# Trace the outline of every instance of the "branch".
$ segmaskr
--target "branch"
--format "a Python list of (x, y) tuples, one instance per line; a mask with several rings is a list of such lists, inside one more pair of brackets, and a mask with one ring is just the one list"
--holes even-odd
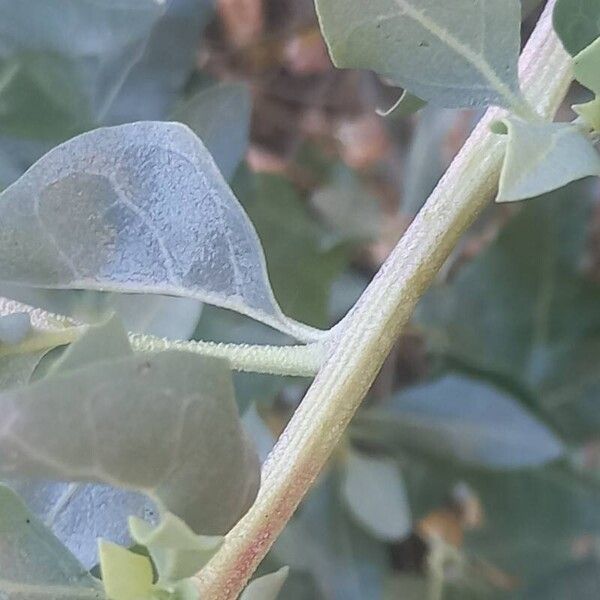
[[(322, 362), (324, 353), (322, 344), (271, 346), (265, 345), (231, 344), (202, 341), (171, 340), (150, 335), (132, 333), (128, 333), (129, 340), (134, 350), (140, 352), (156, 352), (169, 350), (184, 351), (201, 355), (227, 359), (232, 370), (287, 376), (302, 376), (311, 377), (316, 374)], [(23, 312), (28, 314), (34, 329), (30, 335), (19, 344), (7, 345), (0, 344), (0, 356), (29, 353), (72, 343), (86, 331), (87, 325), (64, 316), (55, 314), (6, 298), (0, 297), (0, 316)]]
[[(319, 373), (264, 466), (262, 484), (254, 505), (230, 532), (218, 553), (197, 575), (196, 580), (201, 597), (217, 600), (232, 600), (237, 597), (258, 565), (266, 554), (325, 464), (367, 392), (395, 341), (410, 317), (417, 302), (429, 286), (461, 236), (492, 197), (497, 187), (504, 153), (504, 140), (488, 131), (490, 123), (504, 115), (503, 111), (490, 108), (395, 249), (351, 312), (334, 330), (334, 342), (328, 348), (329, 353)], [(552, 118), (565, 95), (572, 77), (569, 58), (552, 30), (552, 10), (556, 0), (550, 0), (521, 58), (520, 72), (523, 89), (528, 100), (544, 118)]]

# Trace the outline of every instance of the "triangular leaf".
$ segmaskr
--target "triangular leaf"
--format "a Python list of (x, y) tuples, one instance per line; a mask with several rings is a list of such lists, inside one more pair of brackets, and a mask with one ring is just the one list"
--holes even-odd
[(259, 577), (253, 580), (245, 589), (240, 596), (240, 600), (276, 600), (287, 578), (289, 571), (289, 567), (283, 567), (276, 572)]
[[(497, 202), (509, 202), (531, 198), (562, 187), (571, 182), (589, 176), (600, 176), (600, 156), (587, 136), (575, 125), (559, 123), (529, 123), (513, 117), (502, 121), (508, 132), (507, 150), (499, 185)], [(499, 131), (497, 124), (494, 131)]]
[(302, 339), (317, 339), (320, 333), (285, 317), (277, 305), (268, 281), (263, 252), (256, 232), (201, 141), (185, 126), (177, 123), (142, 122), (109, 128), (101, 128), (77, 137), (55, 148), (43, 157), (0, 196), (1, 234), (0, 251), (4, 257), (0, 266), (0, 280), (37, 287), (102, 290), (138, 293), (159, 293), (189, 297), (241, 312)]
[(210, 559), (222, 544), (223, 538), (219, 536), (203, 536), (195, 534), (182, 520), (170, 513), (166, 513), (162, 517), (158, 526), (154, 527), (139, 518), (133, 517), (129, 520), (129, 528), (133, 539), (138, 543), (147, 547), (156, 567), (160, 581), (175, 581), (192, 576), (200, 570)]

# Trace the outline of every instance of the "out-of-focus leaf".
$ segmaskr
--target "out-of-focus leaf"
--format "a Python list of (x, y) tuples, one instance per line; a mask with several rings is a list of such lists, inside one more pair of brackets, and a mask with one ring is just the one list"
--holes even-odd
[(254, 181), (254, 189), (242, 196), (242, 202), (255, 226), (264, 248), (270, 276), (275, 294), (285, 312), (296, 319), (318, 326), (328, 326), (327, 304), (333, 280), (344, 268), (348, 260), (348, 250), (342, 246), (326, 249), (320, 247), (323, 232), (315, 222), (310, 219), (295, 191), (285, 179), (276, 176), (260, 175)]
[(518, 595), (519, 600), (563, 600), (567, 598), (573, 598), (579, 600), (596, 600), (600, 595), (600, 566), (599, 561), (595, 558), (576, 562), (551, 574)]
[(153, 26), (163, 12), (163, 3), (157, 0), (125, 0), (117, 2), (96, 2), (92, 0), (23, 0), (15, 4), (9, 0), (0, 2), (0, 78), (2, 82), (0, 93), (0, 130), (5, 134), (60, 141), (99, 122), (124, 80), (130, 68), (140, 57)]
[(283, 567), (276, 572), (265, 575), (257, 578), (252, 581), (241, 594), (240, 600), (276, 600), (288, 576), (289, 567)]
[(554, 27), (556, 31), (568, 52), (574, 56), (591, 44), (600, 36), (600, 3), (596, 0), (557, 0), (553, 17)]
[(344, 166), (338, 166), (333, 172), (329, 183), (315, 192), (311, 199), (313, 205), (319, 214), (336, 235), (343, 241), (356, 241), (377, 239), (380, 233), (382, 220), (377, 199), (367, 191), (353, 171)]
[(47, 351), (48, 350), (25, 354), (9, 355), (0, 357), (0, 391), (28, 383), (33, 373)]
[[(272, 345), (282, 345), (290, 343), (290, 338), (256, 321), (239, 314), (210, 306), (205, 306), (194, 336), (197, 339), (227, 343), (238, 343)], [(289, 378), (263, 374), (233, 372), (233, 379), (236, 391), (236, 398), (240, 410), (243, 414), (249, 405), (256, 402), (262, 405), (269, 405), (275, 397), (285, 386)]]
[(423, 108), (427, 103), (418, 97), (413, 95), (407, 91), (404, 91), (396, 102), (388, 109), (378, 109), (377, 112), (380, 116), (398, 118), (408, 116), (417, 112)]
[(347, 458), (342, 486), (343, 498), (353, 517), (370, 533), (382, 541), (396, 541), (405, 537), (411, 530), (411, 515), (401, 474), (395, 461), (387, 458), (371, 456), (352, 450)]
[(442, 156), (442, 148), (446, 139), (455, 123), (455, 111), (443, 109), (433, 106), (424, 109), (418, 116), (406, 162), (405, 174), (403, 179), (402, 212), (411, 217), (417, 214), (433, 190), (443, 174), (445, 166)]
[(120, 546), (100, 539), (99, 546), (99, 551), (102, 580), (107, 597), (111, 600), (134, 600), (149, 599), (152, 590), (153, 576), (153, 571), (150, 559), (146, 556), (134, 553)]
[(129, 331), (173, 339), (190, 339), (197, 325), (204, 305), (196, 299), (154, 294), (125, 294), (84, 290), (68, 290), (31, 288), (22, 285), (4, 284), (0, 288), (1, 295), (53, 313), (63, 315), (84, 323), (95, 323), (101, 321), (112, 313), (117, 314), (125, 327)]
[(221, 83), (200, 91), (174, 112), (173, 119), (189, 126), (204, 143), (225, 178), (230, 179), (244, 156), (248, 145), (251, 110), (251, 95), (247, 86), (240, 83)]
[(509, 379), (526, 392), (529, 406), (540, 412), (562, 436), (580, 440), (597, 433), (600, 420), (597, 398), (600, 387), (597, 368), (600, 345), (596, 332), (600, 330), (600, 287), (585, 280), (580, 271), (586, 228), (590, 218), (591, 201), (585, 184), (570, 186), (552, 195), (530, 201), (502, 232), (496, 242), (460, 271), (451, 283), (432, 290), (420, 305), (417, 318), (427, 331), (434, 350), (467, 366)]
[(562, 187), (571, 182), (589, 176), (600, 176), (600, 155), (589, 138), (577, 127), (571, 124), (555, 123), (528, 123), (515, 118), (508, 118), (496, 124), (503, 133), (508, 133), (507, 149), (499, 185), (497, 202), (509, 202), (531, 198)]
[(255, 454), (246, 441), (238, 418), (229, 371), (225, 362), (186, 354), (169, 352), (150, 356), (136, 356), (103, 362), (51, 377), (27, 387), (6, 392), (0, 396), (3, 432), (0, 441), (1, 471), (4, 476), (39, 477), (70, 481), (95, 481), (144, 492), (161, 506), (179, 516), (198, 533), (215, 534), (227, 532), (253, 501), (258, 485), (258, 466)]
[(307, 572), (313, 575), (324, 598), (331, 600), (361, 600), (381, 597), (384, 577), (388, 568), (386, 546), (368, 536), (349, 520), (340, 507), (334, 479), (330, 476), (313, 489), (297, 515), (288, 525), (274, 546), (273, 554), (281, 563), (288, 564), (292, 572), (298, 570)]
[(529, 582), (541, 577), (547, 578), (573, 559), (575, 546), (582, 537), (598, 535), (600, 531), (600, 517), (597, 508), (600, 497), (600, 491), (590, 482), (573, 476), (566, 468), (547, 467), (543, 469), (505, 474), (473, 472), (466, 476), (466, 480), (478, 497), (484, 512), (483, 525), (467, 535), (465, 549), (474, 557), (485, 560), (524, 582)]
[(0, 486), (0, 574), (0, 596), (8, 600), (30, 600), (34, 598), (42, 600), (68, 600), (74, 598), (85, 600), (99, 600), (105, 597), (99, 584), (40, 522), (27, 509), (16, 495), (8, 487)]
[(449, 375), (435, 382), (414, 387), (393, 397), (385, 407), (367, 410), (358, 418), (363, 420), (361, 427), (369, 427), (369, 423), (376, 424), (382, 433), (387, 429), (391, 438), (395, 437), (399, 444), (424, 455), (446, 460), (498, 469), (534, 467), (559, 458), (565, 450), (562, 444), (547, 427), (525, 411), (515, 399), (488, 384), (460, 376)]
[[(262, 249), (254, 228), (230, 190), (203, 144), (186, 126), (175, 123), (143, 122), (88, 132), (59, 146), (40, 159), (27, 173), (0, 196), (2, 266), (0, 280), (40, 287), (160, 293), (194, 298), (244, 313), (301, 338), (311, 339), (319, 336), (314, 330), (286, 318), (279, 309), (269, 285)], [(71, 215), (68, 221), (61, 217), (67, 212)]]
[(112, 124), (119, 124), (143, 120), (161, 120), (167, 118), (179, 97), (194, 68), (196, 55), (202, 31), (213, 15), (215, 0), (169, 0), (166, 4), (166, 12), (154, 28), (141, 58), (132, 68), (110, 108), (105, 123)]
[(165, 513), (158, 526), (154, 527), (141, 519), (132, 516), (129, 522), (129, 527), (134, 540), (148, 549), (156, 567), (160, 581), (175, 581), (193, 576), (206, 564), (222, 544), (223, 538), (219, 536), (203, 536), (195, 534), (182, 520), (170, 513)]
[(18, 344), (25, 339), (31, 330), (31, 324), (29, 315), (26, 313), (14, 313), (0, 317), (0, 344), (11, 345)]
[(574, 59), (574, 73), (577, 80), (586, 87), (590, 89), (596, 94), (600, 94), (600, 32), (598, 37), (594, 42), (579, 53)]
[(520, 101), (517, 66), (520, 44), (519, 35), (521, 8), (518, 0), (455, 0), (450, 4), (432, 0), (372, 0), (367, 4), (359, 0), (317, 0), (316, 4), (321, 27), (334, 62), (338, 67), (371, 69), (426, 101), (448, 107), (499, 105), (509, 108)]

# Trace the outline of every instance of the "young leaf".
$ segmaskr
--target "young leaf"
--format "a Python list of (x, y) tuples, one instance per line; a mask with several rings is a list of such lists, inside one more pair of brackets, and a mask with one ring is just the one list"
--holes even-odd
[(162, 517), (158, 526), (154, 527), (141, 519), (133, 517), (129, 520), (129, 529), (134, 540), (148, 549), (156, 567), (159, 577), (159, 581), (177, 581), (181, 579), (191, 577), (201, 569), (210, 559), (222, 544), (223, 536), (203, 536), (195, 534), (182, 520), (170, 513), (166, 513)]
[(590, 89), (596, 94), (600, 94), (600, 37), (598, 37), (591, 45), (587, 47), (574, 58), (574, 73), (577, 80), (586, 87)]
[(382, 436), (394, 439), (401, 445), (427, 456), (495, 469), (520, 468), (536, 466), (555, 460), (564, 454), (565, 448), (559, 439), (542, 423), (529, 414), (510, 396), (489, 385), (462, 376), (446, 376), (438, 381), (414, 387), (393, 397), (388, 407), (368, 410), (362, 418), (364, 427), (379, 425)]
[(165, 353), (149, 356), (136, 356), (107, 361), (57, 375), (23, 388), (8, 391), (0, 395), (0, 474), (26, 476), (67, 481), (95, 481), (146, 493), (161, 506), (179, 516), (195, 531), (212, 535), (226, 532), (253, 501), (258, 485), (258, 466), (255, 454), (246, 441), (237, 415), (229, 369), (224, 361), (180, 353)]
[(574, 57), (600, 36), (600, 2), (596, 0), (557, 0), (553, 15), (554, 27), (567, 51)]
[(589, 176), (600, 176), (600, 155), (589, 138), (577, 126), (560, 123), (528, 123), (515, 118), (507, 118), (496, 125), (496, 133), (503, 130), (508, 132), (507, 150), (500, 180), (497, 202), (509, 202), (531, 198), (562, 187), (571, 182)]
[(521, 13), (519, 0), (389, 0), (315, 0), (321, 26), (335, 66), (371, 69), (426, 101), (446, 107), (483, 106), (495, 104), (509, 108), (520, 106), (522, 102), (519, 89), (517, 66), (520, 44), (520, 29)]
[(240, 600), (276, 600), (287, 578), (289, 571), (289, 567), (283, 567), (276, 572), (256, 578), (247, 586), (240, 596)]
[(149, 600), (153, 585), (153, 573), (151, 561), (147, 556), (136, 554), (120, 546), (100, 539), (99, 548), (100, 564), (103, 584), (107, 597), (111, 600)]
[(244, 156), (248, 145), (251, 110), (251, 96), (248, 87), (240, 83), (222, 83), (200, 91), (174, 112), (173, 119), (189, 126), (204, 143), (225, 178), (230, 179)]
[(596, 132), (600, 131), (600, 97), (598, 96), (593, 100), (583, 104), (574, 105), (572, 108), (585, 122), (592, 130)]
[(343, 498), (355, 519), (378, 539), (389, 542), (400, 540), (409, 534), (412, 526), (409, 506), (403, 481), (397, 463), (389, 459), (371, 456), (355, 451), (351, 451), (346, 464), (342, 488)]
[(264, 257), (256, 232), (202, 143), (186, 126), (175, 123), (141, 122), (110, 128), (103, 128), (81, 135), (50, 151), (0, 196), (0, 249), (3, 259), (0, 269), (0, 280), (37, 287), (103, 290), (140, 293), (160, 293), (194, 298), (243, 313), (299, 338), (308, 340), (319, 337), (319, 332), (285, 317), (276, 302), (268, 281)]
[(0, 597), (7, 600), (38, 600), (99, 600), (104, 598), (101, 586), (39, 521), (27, 509), (17, 496), (9, 488), (0, 485), (0, 574)]

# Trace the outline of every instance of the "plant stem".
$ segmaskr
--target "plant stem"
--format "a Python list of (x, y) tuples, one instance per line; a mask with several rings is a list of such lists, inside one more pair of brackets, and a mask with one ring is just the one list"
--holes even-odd
[[(328, 348), (328, 355), (317, 377), (264, 465), (262, 484), (254, 505), (226, 537), (224, 544), (215, 556), (195, 577), (202, 598), (214, 600), (231, 600), (237, 597), (291, 516), (333, 451), (418, 301), (430, 284), (461, 236), (495, 193), (504, 154), (504, 141), (489, 132), (489, 125), (506, 113), (492, 108), (486, 114), (405, 234), (351, 312), (334, 330), (334, 339)], [(544, 118), (552, 118), (563, 98), (572, 78), (569, 58), (552, 30), (552, 10), (556, 0), (550, 0), (521, 58), (520, 71), (523, 90), (528, 100)]]
[(201, 341), (174, 341), (153, 336), (129, 333), (129, 340), (134, 350), (144, 352), (154, 352), (168, 350), (186, 351), (202, 355), (227, 359), (233, 370), (249, 372), (288, 376), (301, 376), (312, 377), (318, 372), (322, 359), (323, 350), (321, 345), (316, 343), (305, 345), (275, 346), (240, 344), (230, 344)]
[[(150, 335), (129, 333), (128, 337), (133, 349), (139, 352), (184, 351), (201, 355), (222, 358), (228, 360), (233, 370), (287, 376), (302, 376), (311, 377), (316, 374), (322, 362), (324, 352), (322, 344), (276, 346), (241, 344), (230, 344), (202, 341), (171, 340)], [(23, 312), (28, 314), (35, 329), (23, 342), (13, 345), (0, 345), (0, 356), (20, 354), (54, 348), (74, 342), (86, 331), (88, 326), (65, 316), (55, 314), (12, 300), (0, 297), (0, 316)]]

